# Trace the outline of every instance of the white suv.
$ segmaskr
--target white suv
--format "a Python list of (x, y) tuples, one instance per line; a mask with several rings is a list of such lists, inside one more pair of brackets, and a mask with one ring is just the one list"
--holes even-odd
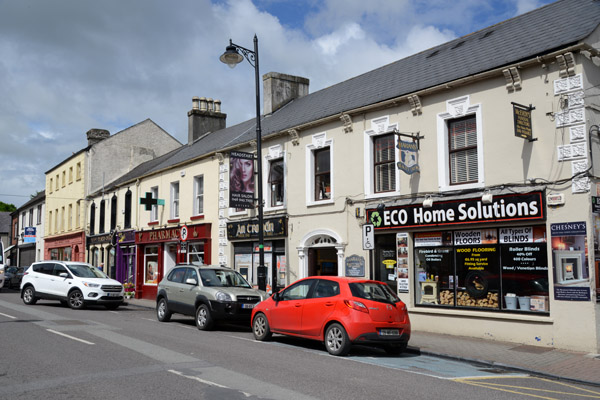
[(21, 296), (25, 304), (32, 305), (36, 303), (38, 299), (58, 300), (74, 309), (82, 309), (88, 304), (100, 304), (109, 309), (115, 309), (123, 303), (124, 295), (123, 287), (121, 283), (108, 277), (104, 272), (86, 263), (61, 261), (52, 260), (33, 263), (25, 272), (21, 284)]

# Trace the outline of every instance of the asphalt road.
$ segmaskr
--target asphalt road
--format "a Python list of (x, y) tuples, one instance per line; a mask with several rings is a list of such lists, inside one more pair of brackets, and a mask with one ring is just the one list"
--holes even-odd
[(58, 302), (40, 301), (34, 306), (24, 306), (17, 291), (2, 289), (0, 293), (0, 399), (7, 399), (243, 399), (472, 399), (600, 399), (600, 388), (547, 380), (450, 360), (407, 353), (398, 357), (392, 357), (377, 349), (355, 346), (348, 357), (331, 357), (320, 343), (279, 336), (268, 342), (256, 342), (247, 326), (219, 326), (215, 331), (201, 332), (196, 329), (192, 318), (175, 315), (170, 323), (158, 323), (154, 311), (132, 306), (122, 307), (115, 311), (109, 311), (101, 307), (77, 311), (61, 306)]

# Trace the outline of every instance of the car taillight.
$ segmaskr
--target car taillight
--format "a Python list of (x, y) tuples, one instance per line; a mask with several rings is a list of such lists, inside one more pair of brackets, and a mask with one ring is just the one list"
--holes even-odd
[(348, 307), (354, 310), (366, 313), (369, 313), (368, 308), (362, 303), (358, 301), (350, 300), (344, 300), (344, 304)]

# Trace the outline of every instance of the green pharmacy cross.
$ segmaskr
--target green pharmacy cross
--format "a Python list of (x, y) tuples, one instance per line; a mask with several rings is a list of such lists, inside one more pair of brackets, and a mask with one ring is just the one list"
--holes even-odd
[(151, 192), (145, 192), (145, 197), (141, 197), (140, 200), (140, 204), (144, 205), (146, 211), (150, 211), (151, 210), (153, 205), (163, 205), (165, 204), (164, 199), (154, 199)]

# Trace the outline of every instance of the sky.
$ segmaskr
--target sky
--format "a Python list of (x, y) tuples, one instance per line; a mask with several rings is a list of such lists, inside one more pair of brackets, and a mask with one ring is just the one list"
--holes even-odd
[(254, 69), (245, 61), (232, 70), (218, 60), (231, 39), (237, 45), (252, 49), (254, 34), (259, 38), (259, 73), (277, 72), (309, 78), (311, 93), (384, 65), (545, 5), (554, 0), (176, 0), (0, 0), (0, 201), (20, 207), (45, 186), (45, 172), (87, 146), (86, 132), (93, 128), (105, 129), (114, 134), (149, 118), (183, 144), (187, 142), (187, 112), (191, 109), (193, 96), (220, 99), (228, 127), (255, 117)]

